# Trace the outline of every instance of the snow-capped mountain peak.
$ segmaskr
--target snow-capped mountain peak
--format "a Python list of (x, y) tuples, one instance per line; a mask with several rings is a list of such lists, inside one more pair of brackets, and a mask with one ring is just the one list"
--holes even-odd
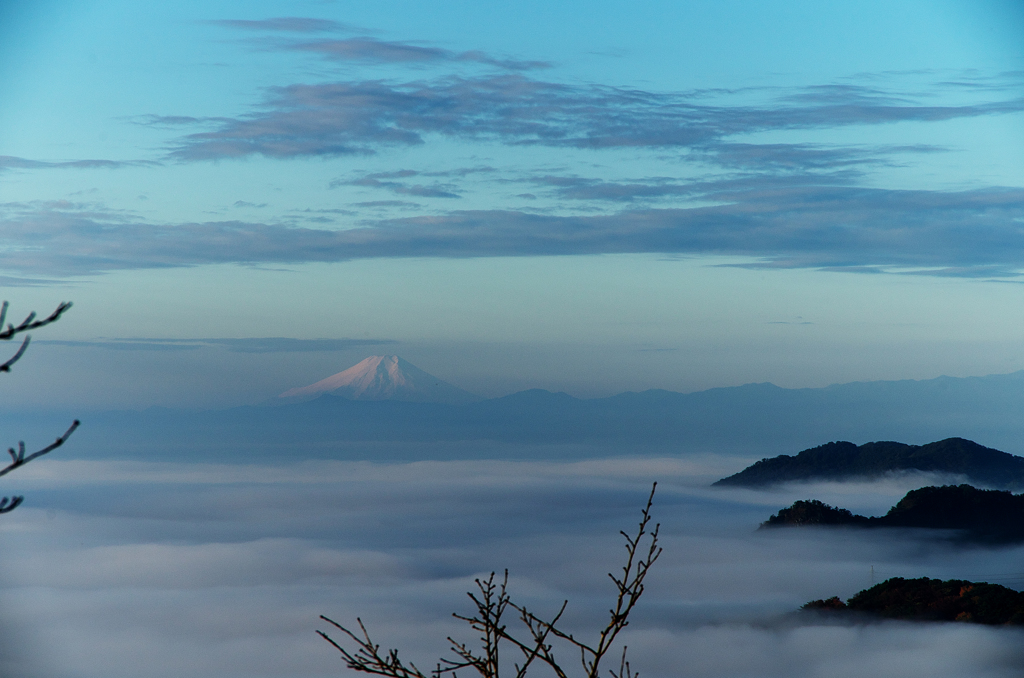
[(291, 401), (312, 399), (328, 393), (356, 400), (395, 400), (421, 402), (466, 402), (477, 399), (476, 396), (431, 375), (395, 355), (369, 357), (349, 368), (310, 385), (291, 389), (279, 395), (277, 399)]

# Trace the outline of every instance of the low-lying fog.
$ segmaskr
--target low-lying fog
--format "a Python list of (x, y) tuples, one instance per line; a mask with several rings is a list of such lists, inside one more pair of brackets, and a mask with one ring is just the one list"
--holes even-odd
[[(653, 513), (662, 524), (663, 556), (651, 572), (644, 595), (623, 638), (629, 644), (632, 666), (646, 678), (677, 676), (726, 677), (989, 677), (1019, 675), (1024, 664), (1024, 632), (962, 624), (834, 624), (789, 614), (809, 599), (851, 594), (891, 576), (961, 578), (1024, 586), (1023, 548), (962, 548), (914, 533), (799, 530), (755, 531), (760, 521), (797, 499), (816, 498), (868, 515), (882, 514), (907, 491), (934, 479), (905, 475), (877, 483), (804, 485), (771, 491), (709, 489), (708, 483), (741, 468), (735, 458), (706, 457), (683, 459), (609, 459), (570, 463), (467, 461), (402, 463), (306, 462), (287, 467), (41, 460), (12, 475), (4, 490), (27, 494), (26, 505), (0, 519), (3, 676), (87, 678), (192, 677), (209, 678), (338, 676), (347, 673), (337, 652), (315, 634), (323, 613), (346, 625), (362, 617), (375, 640), (429, 671), (446, 651), (446, 635), (471, 641), (476, 636), (450, 614), (470, 611), (465, 593), (477, 576), (509, 568), (512, 597), (544, 615), (569, 598), (566, 626), (584, 637), (601, 624), (614, 594), (606, 573), (622, 566), (624, 550), (619, 530), (634, 530), (652, 481), (659, 482)], [(563, 649), (564, 664), (574, 664), (575, 654)]]

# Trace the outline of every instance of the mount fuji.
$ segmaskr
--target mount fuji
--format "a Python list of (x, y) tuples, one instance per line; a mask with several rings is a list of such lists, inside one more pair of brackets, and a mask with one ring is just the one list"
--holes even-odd
[(349, 368), (308, 386), (293, 388), (282, 393), (276, 398), (277, 402), (297, 402), (311, 400), (325, 394), (344, 397), (351, 400), (423, 402), (432, 403), (464, 403), (479, 400), (477, 396), (433, 376), (395, 355), (369, 357)]

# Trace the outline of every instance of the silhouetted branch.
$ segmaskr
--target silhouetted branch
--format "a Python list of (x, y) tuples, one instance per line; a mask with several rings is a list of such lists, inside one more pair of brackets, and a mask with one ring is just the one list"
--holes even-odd
[[(36, 320), (36, 313), (32, 312), (18, 325), (8, 323), (4, 328), (9, 304), (6, 300), (0, 306), (0, 340), (9, 340), (21, 333), (48, 325), (56, 321), (72, 306), (72, 302), (61, 302), (50, 316), (41, 320)], [(19, 442), (17, 451), (12, 447), (8, 451), (13, 461), (0, 470), (0, 477), (23, 465), (60, 447), (81, 423), (76, 419), (66, 432), (53, 443), (44, 448), (26, 456), (24, 440)], [(9, 373), (12, 366), (26, 353), (31, 337), (27, 334), (14, 355), (0, 365), (0, 372)], [(23, 502), (24, 496), (0, 498), (0, 514), (10, 512)]]
[(633, 674), (629, 663), (626, 659), (627, 650), (627, 646), (624, 646), (622, 652), (619, 671), (610, 670), (609, 672), (613, 678), (639, 678), (639, 672)]
[(80, 421), (76, 419), (65, 433), (48, 446), (27, 456), (25, 454), (25, 444), (23, 440), (19, 442), (17, 451), (13, 448), (9, 448), (8, 451), (13, 461), (7, 466), (0, 470), (0, 477), (23, 465), (60, 447), (80, 425)]
[(9, 303), (5, 300), (0, 307), (0, 340), (9, 340), (20, 333), (42, 327), (57, 321), (61, 316), (65, 312), (73, 305), (72, 302), (61, 302), (50, 316), (41, 320), (35, 320), (36, 313), (32, 312), (17, 326), (8, 323), (6, 329), (3, 326), (5, 322)]
[(502, 637), (520, 649), (526, 659), (521, 668), (517, 663), (517, 678), (522, 678), (529, 666), (535, 659), (539, 659), (553, 670), (558, 678), (567, 678), (565, 673), (555, 658), (552, 645), (547, 640), (548, 636), (553, 634), (556, 624), (564, 612), (569, 603), (565, 600), (551, 621), (544, 621), (527, 611), (525, 607), (512, 604), (515, 609), (520, 612), (520, 620), (526, 627), (531, 636), (531, 644), (524, 643), (507, 633), (503, 633)]
[[(537, 618), (522, 607), (512, 604), (522, 615), (532, 631), (534, 622), (551, 634), (568, 642), (577, 648), (580, 653), (580, 660), (587, 678), (595, 678), (599, 676), (600, 663), (618, 635), (628, 624), (628, 617), (644, 591), (643, 582), (650, 568), (662, 553), (662, 549), (658, 546), (660, 523), (649, 534), (647, 530), (652, 518), (651, 511), (657, 483), (654, 483), (639, 524), (636, 536), (632, 537), (623, 531), (619, 531), (626, 540), (627, 562), (623, 567), (621, 580), (609, 572), (608, 577), (616, 584), (617, 593), (615, 605), (609, 612), (610, 616), (608, 624), (599, 634), (598, 643), (593, 647), (554, 626), (554, 621), (549, 623)], [(650, 535), (646, 555), (639, 551), (644, 535)], [(553, 659), (547, 663), (553, 666)], [(623, 668), (626, 661), (623, 656)]]
[(354, 654), (350, 654), (347, 650), (333, 640), (324, 632), (317, 630), (318, 634), (330, 643), (341, 653), (349, 668), (358, 671), (396, 678), (428, 678), (412, 664), (407, 667), (399, 660), (397, 649), (390, 649), (383, 657), (379, 651), (381, 646), (373, 644), (361, 619), (357, 619), (362, 635), (362, 639), (347, 629), (322, 614), (321, 618), (342, 631), (357, 644), (358, 648)]
[[(4, 329), (9, 303), (5, 300), (0, 307), (0, 340), (10, 340), (18, 334), (50, 324), (57, 320), (72, 306), (72, 302), (61, 302), (50, 316), (41, 320), (35, 320), (36, 312), (31, 312), (18, 326), (8, 323)], [(23, 356), (30, 342), (30, 336), (26, 336), (15, 354), (4, 363), (0, 364), (0, 372), (10, 372), (11, 367)]]
[(466, 593), (477, 607), (477, 616), (468, 617), (457, 614), (452, 616), (468, 623), (473, 629), (481, 632), (482, 654), (478, 655), (471, 651), (466, 645), (448, 637), (451, 649), (459, 658), (457, 661), (442, 659), (436, 671), (437, 675), (445, 673), (452, 673), (461, 668), (472, 667), (482, 676), (496, 675), (498, 668), (498, 643), (505, 629), (501, 624), (501, 618), (510, 601), (507, 592), (508, 570), (499, 586), (494, 583), (495, 573), (491, 573), (490, 577), (485, 581), (478, 579), (474, 580), (480, 592), (479, 597), (472, 592)]
[(9, 359), (0, 366), (0, 372), (10, 372), (11, 366), (19, 360), (25, 352), (29, 344), (31, 338), (30, 336), (26, 336), (16, 353)]
[[(459, 669), (472, 668), (483, 678), (499, 678), (499, 644), (504, 640), (519, 649), (523, 656), (522, 664), (514, 664), (516, 678), (524, 678), (530, 666), (538, 660), (549, 667), (558, 678), (569, 678), (556, 658), (550, 638), (560, 639), (578, 651), (586, 678), (598, 678), (602, 659), (611, 648), (617, 636), (628, 624), (628, 618), (644, 591), (644, 579), (663, 551), (658, 545), (660, 523), (650, 530), (652, 502), (658, 483), (654, 483), (634, 537), (620, 531), (626, 541), (627, 559), (620, 577), (608, 573), (617, 590), (615, 604), (609, 611), (610, 619), (592, 647), (557, 627), (568, 604), (565, 600), (558, 611), (549, 621), (540, 618), (526, 608), (511, 601), (507, 592), (508, 570), (499, 584), (493, 571), (487, 579), (475, 579), (478, 592), (466, 593), (477, 608), (474, 616), (452, 615), (480, 633), (481, 649), (477, 652), (464, 643), (447, 637), (456, 659), (441, 659), (431, 676), (438, 678), (450, 673), (455, 678)], [(326, 617), (321, 616), (356, 642), (357, 649), (351, 653), (322, 631), (317, 632), (340, 652), (348, 667), (354, 670), (397, 678), (427, 678), (413, 665), (405, 666), (398, 658), (398, 651), (393, 649), (381, 656), (378, 645), (372, 642), (361, 620), (357, 618), (362, 635), (358, 636)], [(501, 619), (509, 606), (517, 611), (529, 637), (521, 638), (509, 631)], [(638, 674), (632, 672), (623, 646), (619, 671), (610, 670), (611, 678), (638, 678)]]

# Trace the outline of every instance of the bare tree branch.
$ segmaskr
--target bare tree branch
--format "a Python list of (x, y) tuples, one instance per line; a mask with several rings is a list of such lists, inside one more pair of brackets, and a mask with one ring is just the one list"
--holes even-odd
[(0, 365), (0, 372), (10, 372), (10, 367), (21, 358), (25, 352), (30, 342), (31, 337), (27, 334), (16, 353), (4, 363)]
[(8, 452), (12, 458), (12, 462), (7, 466), (0, 470), (0, 477), (23, 465), (60, 447), (80, 425), (80, 421), (76, 419), (65, 433), (48, 446), (25, 457), (25, 444), (23, 440), (19, 442), (17, 451), (13, 448), (9, 448)]
[(455, 618), (465, 621), (474, 629), (484, 634), (480, 637), (483, 650), (482, 655), (477, 655), (464, 644), (448, 638), (451, 649), (457, 656), (458, 660), (441, 659), (436, 672), (438, 676), (444, 673), (455, 673), (458, 669), (472, 667), (483, 677), (496, 675), (498, 670), (498, 643), (504, 632), (504, 627), (501, 623), (501, 618), (510, 601), (507, 592), (508, 573), (506, 569), (501, 585), (495, 584), (493, 571), (487, 580), (475, 579), (480, 594), (466, 593), (477, 607), (477, 616), (471, 617), (453, 614)]
[(627, 646), (623, 646), (620, 664), (620, 668), (618, 672), (611, 670), (609, 672), (612, 678), (639, 678), (639, 672), (632, 672), (629, 662), (626, 660)]
[[(644, 591), (644, 581), (651, 567), (663, 552), (658, 543), (660, 523), (650, 530), (652, 504), (657, 485), (654, 482), (634, 537), (621, 532), (626, 541), (627, 558), (620, 577), (608, 573), (618, 592), (607, 625), (602, 630), (595, 645), (588, 645), (557, 626), (569, 602), (564, 601), (556, 614), (548, 621), (537, 616), (526, 608), (511, 601), (507, 592), (508, 570), (499, 583), (493, 571), (487, 579), (475, 579), (478, 592), (466, 593), (477, 609), (473, 616), (452, 615), (480, 633), (481, 651), (475, 651), (466, 644), (447, 637), (455, 659), (441, 659), (431, 677), (440, 678), (446, 673), (456, 678), (458, 670), (472, 668), (483, 678), (499, 678), (499, 644), (505, 640), (523, 654), (523, 662), (514, 664), (516, 678), (524, 678), (530, 666), (537, 661), (548, 666), (558, 678), (569, 678), (556, 658), (550, 638), (558, 639), (577, 649), (585, 678), (598, 678), (601, 662), (613, 645), (618, 635), (629, 623), (628, 618)], [(362, 635), (358, 636), (326, 617), (321, 617), (345, 633), (357, 646), (351, 653), (322, 632), (317, 632), (340, 652), (348, 667), (354, 670), (395, 678), (427, 678), (413, 665), (405, 666), (398, 658), (397, 649), (381, 655), (378, 646), (372, 642), (361, 620), (357, 619)], [(501, 620), (508, 607), (517, 611), (528, 635), (524, 639), (512, 633)], [(610, 670), (611, 678), (638, 678), (639, 674), (633, 673), (623, 646), (619, 671)]]
[(356, 618), (363, 637), (356, 636), (349, 630), (321, 614), (321, 618), (339, 629), (357, 644), (358, 648), (354, 654), (349, 653), (346, 649), (337, 643), (324, 632), (318, 630), (317, 633), (331, 644), (341, 653), (349, 668), (358, 671), (395, 678), (428, 678), (411, 663), (406, 667), (399, 658), (397, 649), (391, 649), (383, 656), (379, 653), (380, 647), (372, 642), (360, 618)]
[[(537, 618), (522, 607), (511, 604), (533, 623), (547, 625), (547, 630), (553, 635), (566, 641), (576, 647), (580, 654), (580, 660), (587, 678), (599, 677), (600, 663), (620, 632), (628, 625), (628, 617), (644, 590), (643, 582), (650, 568), (662, 553), (658, 543), (660, 524), (656, 524), (652, 532), (647, 530), (652, 518), (651, 511), (657, 483), (654, 483), (639, 524), (636, 536), (632, 537), (623, 531), (619, 532), (626, 539), (627, 561), (623, 567), (621, 580), (609, 572), (609, 577), (616, 585), (617, 595), (614, 607), (609, 610), (610, 617), (607, 626), (599, 633), (598, 643), (593, 647), (554, 626), (554, 622), (548, 624)], [(637, 552), (645, 535), (650, 537), (646, 555)]]
[[(61, 302), (50, 316), (41, 320), (35, 320), (37, 314), (33, 311), (17, 326), (9, 323), (4, 328), (9, 304), (5, 299), (0, 306), (0, 340), (9, 340), (21, 333), (48, 325), (56, 321), (72, 306), (72, 302)], [(12, 447), (8, 451), (13, 461), (0, 470), (0, 477), (23, 465), (60, 447), (76, 429), (80, 425), (80, 421), (76, 419), (65, 433), (48, 446), (31, 454), (26, 457), (24, 440), (19, 442), (17, 451)], [(0, 372), (9, 373), (12, 366), (26, 353), (31, 337), (27, 334), (14, 355), (0, 365)], [(0, 514), (12, 511), (23, 502), (24, 496), (13, 496), (0, 498)]]
[(35, 320), (36, 312), (31, 312), (18, 326), (8, 323), (6, 328), (3, 327), (6, 317), (9, 304), (5, 300), (0, 307), (0, 340), (9, 340), (20, 333), (39, 328), (50, 324), (57, 321), (66, 311), (72, 307), (72, 302), (61, 302), (50, 316), (41, 320)]
[[(35, 320), (36, 312), (31, 312), (18, 326), (8, 323), (5, 329), (4, 325), (9, 304), (4, 300), (0, 306), (0, 340), (10, 340), (18, 334), (50, 324), (57, 320), (72, 306), (72, 302), (61, 302), (53, 313), (48, 317), (42, 320)], [(16, 353), (9, 359), (0, 365), (0, 372), (10, 372), (11, 367), (23, 356), (30, 342), (30, 336), (26, 336)]]

